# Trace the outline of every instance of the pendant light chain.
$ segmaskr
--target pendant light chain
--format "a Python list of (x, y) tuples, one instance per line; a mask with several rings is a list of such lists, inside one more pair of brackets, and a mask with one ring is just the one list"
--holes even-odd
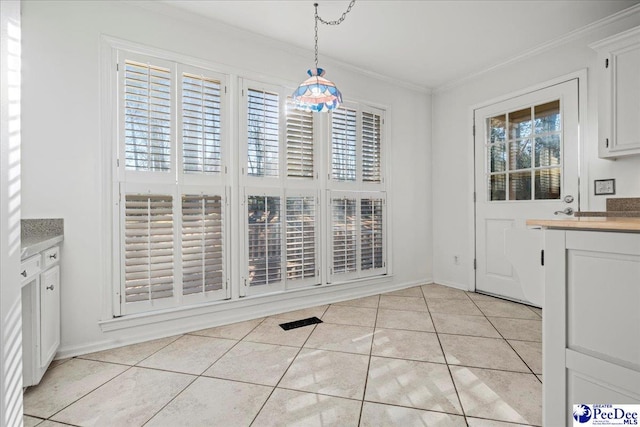
[(318, 21), (326, 25), (334, 25), (336, 26), (342, 23), (345, 19), (348, 13), (350, 12), (356, 1), (357, 0), (351, 0), (346, 10), (339, 19), (330, 21), (325, 20), (319, 16), (317, 11), (318, 3), (314, 3), (315, 11), (315, 64), (316, 70), (318, 67)]

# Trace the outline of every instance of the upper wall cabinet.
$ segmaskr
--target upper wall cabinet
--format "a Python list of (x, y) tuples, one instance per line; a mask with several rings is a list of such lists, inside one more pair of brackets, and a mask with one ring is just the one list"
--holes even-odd
[(599, 157), (604, 158), (613, 158), (630, 155), (640, 155), (640, 26), (592, 44), (590, 47), (598, 52), (598, 63), (599, 91), (598, 95), (599, 111)]

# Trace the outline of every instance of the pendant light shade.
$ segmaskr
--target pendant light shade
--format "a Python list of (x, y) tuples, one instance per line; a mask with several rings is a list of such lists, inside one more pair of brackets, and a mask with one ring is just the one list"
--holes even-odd
[(299, 86), (294, 92), (292, 96), (296, 108), (300, 110), (315, 112), (322, 112), (331, 111), (337, 108), (342, 102), (342, 95), (334, 83), (323, 77), (326, 72), (321, 68), (307, 70), (307, 73), (310, 77), (299, 85)]
[(327, 21), (321, 18), (318, 14), (318, 3), (314, 3), (315, 11), (314, 15), (315, 21), (315, 36), (314, 40), (315, 44), (315, 67), (307, 71), (309, 78), (300, 84), (298, 88), (292, 93), (292, 98), (296, 109), (311, 112), (326, 112), (334, 110), (342, 103), (342, 95), (334, 83), (324, 77), (325, 72), (324, 69), (318, 67), (318, 22), (328, 25), (338, 25), (343, 22), (346, 16), (354, 5), (356, 0), (351, 0), (347, 9), (338, 20), (332, 21)]

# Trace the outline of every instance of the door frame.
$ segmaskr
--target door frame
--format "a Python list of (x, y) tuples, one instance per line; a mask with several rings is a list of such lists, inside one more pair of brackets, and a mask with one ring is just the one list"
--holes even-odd
[(579, 129), (578, 144), (578, 205), (581, 210), (588, 210), (589, 206), (588, 187), (589, 181), (587, 163), (587, 155), (588, 149), (585, 143), (586, 130), (588, 126), (587, 103), (587, 79), (588, 73), (586, 68), (580, 70), (497, 97), (470, 106), (468, 112), (468, 123), (471, 130), (468, 145), (467, 170), (472, 171), (468, 176), (468, 200), (472, 201), (468, 210), (468, 228), (473, 231), (472, 236), (469, 240), (467, 249), (468, 259), (473, 260), (470, 264), (468, 275), (468, 291), (476, 291), (476, 240), (477, 236), (476, 223), (476, 203), (475, 136), (473, 131), (475, 110), (482, 108), (555, 85), (563, 83), (574, 79), (578, 79), (578, 125)]

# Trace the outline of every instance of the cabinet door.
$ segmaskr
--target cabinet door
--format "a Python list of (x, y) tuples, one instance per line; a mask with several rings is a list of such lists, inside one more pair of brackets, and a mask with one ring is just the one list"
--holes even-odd
[(612, 68), (613, 76), (613, 115), (612, 119), (613, 129), (613, 144), (610, 151), (639, 150), (640, 146), (640, 111), (640, 44), (637, 43), (613, 54)]
[(41, 311), (40, 326), (40, 368), (45, 369), (53, 358), (60, 344), (60, 277), (59, 266), (55, 266), (41, 274), (40, 287), (40, 307)]

